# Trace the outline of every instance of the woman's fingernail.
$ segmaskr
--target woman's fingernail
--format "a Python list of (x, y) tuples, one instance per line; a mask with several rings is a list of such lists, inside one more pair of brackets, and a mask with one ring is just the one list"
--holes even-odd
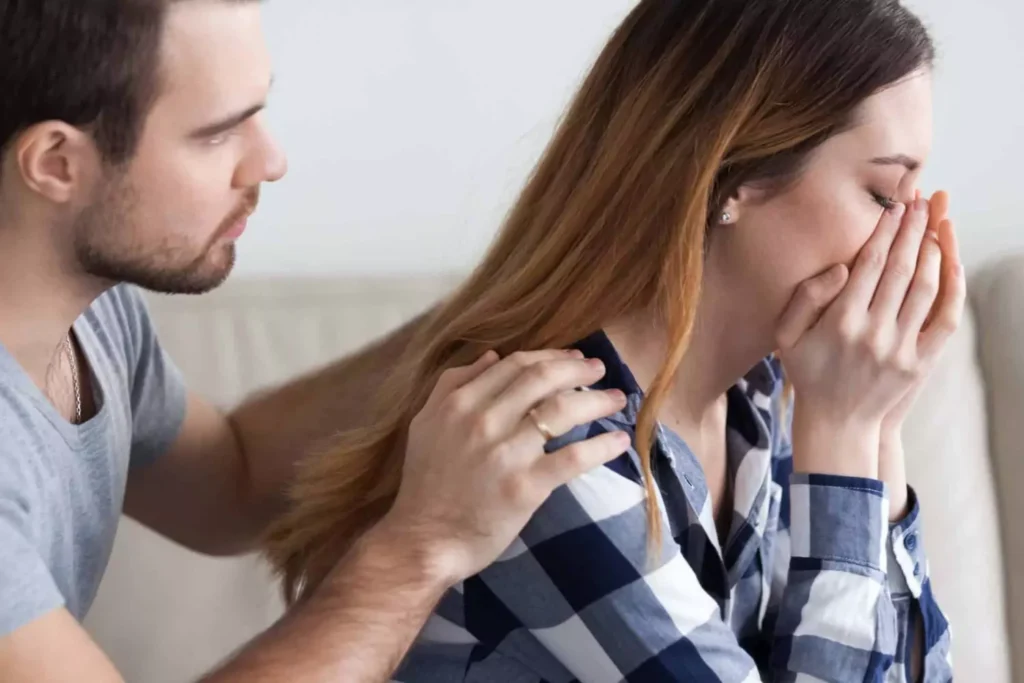
[(914, 207), (915, 211), (922, 212), (926, 212), (928, 208), (928, 202), (922, 198), (917, 198), (914, 203)]
[(902, 218), (905, 213), (906, 213), (907, 207), (904, 203), (896, 203), (891, 210), (893, 214), (897, 219)]

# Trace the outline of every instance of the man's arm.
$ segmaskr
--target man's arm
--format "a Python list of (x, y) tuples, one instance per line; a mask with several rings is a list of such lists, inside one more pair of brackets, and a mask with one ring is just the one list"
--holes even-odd
[[(323, 583), (274, 627), (207, 679), (207, 683), (222, 683), (291, 680), (331, 683), (338, 680), (386, 681), (446, 588), (493, 562), (509, 545), (552, 490), (623, 453), (630, 443), (627, 434), (607, 433), (547, 454), (540, 424), (557, 436), (622, 409), (626, 397), (603, 391), (576, 392), (571, 389), (594, 384), (603, 374), (604, 368), (559, 350), (515, 355), (500, 362), (490, 353), (472, 366), (445, 372), (423, 410), (413, 419), (401, 486), (391, 511), (360, 540)], [(34, 683), (71, 680), (87, 683), (119, 683), (122, 679), (78, 624), (64, 611), (40, 618), (0, 640), (0, 683)], [(532, 410), (539, 424), (526, 417)]]
[(228, 555), (249, 551), (262, 531), (280, 509), (297, 460), (334, 433), (365, 423), (369, 419), (367, 389), (381, 383), (422, 322), (421, 316), (381, 340), (336, 363), (275, 390), (251, 398), (227, 416), (196, 394), (190, 394), (182, 429), (170, 449), (151, 464), (130, 471), (124, 512), (156, 531), (192, 549), (212, 555)]
[(248, 645), (222, 668), (203, 679), (201, 683), (267, 683), (287, 680), (376, 682), (388, 680), (448, 586), (455, 579), (442, 557), (431, 555), (431, 548), (418, 548), (398, 529), (388, 528), (385, 524), (368, 532), (312, 596), (294, 608), (275, 626)]

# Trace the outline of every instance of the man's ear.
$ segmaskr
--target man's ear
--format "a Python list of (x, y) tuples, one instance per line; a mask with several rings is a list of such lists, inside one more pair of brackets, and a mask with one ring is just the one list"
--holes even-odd
[(67, 204), (89, 191), (102, 167), (99, 152), (91, 135), (79, 129), (59, 121), (49, 121), (36, 124), (19, 134), (13, 146), (14, 161), (25, 185), (34, 192), (57, 204)]

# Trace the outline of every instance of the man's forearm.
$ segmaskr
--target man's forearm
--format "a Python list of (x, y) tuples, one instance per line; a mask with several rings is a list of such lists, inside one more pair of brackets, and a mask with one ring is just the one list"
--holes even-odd
[(444, 592), (454, 580), (441, 558), (421, 550), (422, 544), (406, 542), (401, 529), (389, 529), (386, 520), (365, 535), (308, 601), (297, 606), (276, 625), (249, 645), (219, 670), (202, 679), (202, 683), (276, 683), (280, 681), (375, 683), (389, 679)]
[(333, 364), (276, 389), (251, 398), (229, 416), (246, 467), (247, 501), (242, 513), (252, 517), (250, 528), (262, 528), (279, 512), (285, 490), (293, 475), (295, 463), (335, 433), (366, 424), (370, 418), (371, 403), (367, 399), (387, 376), (425, 319), (421, 316), (377, 342)]

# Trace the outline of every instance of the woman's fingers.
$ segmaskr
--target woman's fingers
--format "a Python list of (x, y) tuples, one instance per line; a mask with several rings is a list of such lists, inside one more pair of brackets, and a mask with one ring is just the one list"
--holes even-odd
[(900, 312), (897, 322), (900, 333), (903, 338), (912, 340), (915, 346), (923, 326), (937, 298), (940, 284), (942, 257), (937, 235), (929, 232), (922, 243), (915, 275)]
[(928, 229), (938, 233), (941, 222), (947, 218), (949, 209), (949, 196), (947, 192), (943, 191), (937, 191), (932, 196), (930, 200)]
[(896, 320), (917, 272), (920, 251), (923, 239), (928, 226), (929, 207), (927, 201), (922, 198), (916, 200), (908, 209), (901, 228), (891, 249), (886, 266), (869, 309), (872, 316), (876, 321), (885, 322)]
[(871, 303), (886, 267), (893, 244), (900, 230), (907, 208), (904, 204), (898, 204), (884, 211), (874, 233), (861, 250), (853, 267), (848, 284), (837, 302), (837, 309), (866, 311)]
[(817, 323), (823, 312), (836, 298), (842, 291), (848, 280), (849, 273), (845, 265), (838, 264), (825, 272), (801, 283), (787, 308), (780, 319), (775, 342), (780, 349), (792, 348), (806, 332)]
[(943, 249), (943, 259), (939, 299), (930, 320), (926, 323), (919, 342), (919, 354), (922, 358), (932, 360), (937, 357), (949, 337), (956, 331), (961, 321), (966, 299), (966, 279), (960, 257), (953, 221), (945, 220), (940, 227), (940, 241), (945, 240), (946, 244)]

